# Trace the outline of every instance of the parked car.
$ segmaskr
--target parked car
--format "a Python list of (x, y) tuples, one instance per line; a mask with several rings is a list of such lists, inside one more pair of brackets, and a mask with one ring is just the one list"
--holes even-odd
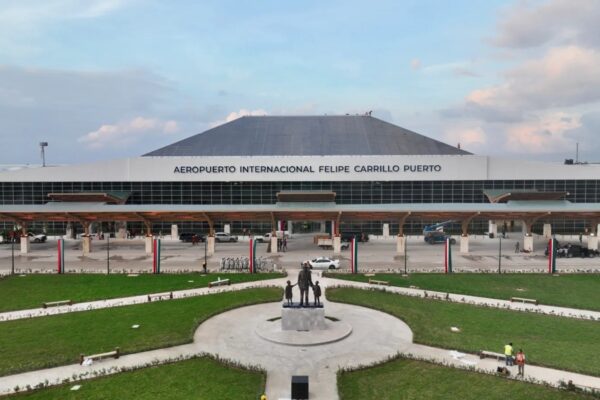
[(48, 237), (44, 234), (36, 234), (32, 232), (28, 232), (28, 236), (32, 242), (37, 243), (42, 243), (46, 242), (47, 238)]
[(233, 236), (228, 233), (222, 232), (216, 232), (215, 235), (215, 241), (218, 242), (236, 242), (238, 241), (237, 236)]
[(340, 261), (337, 259), (332, 259), (325, 257), (320, 257), (315, 259), (306, 261), (311, 269), (330, 269), (330, 270), (334, 269), (338, 269)]
[[(263, 235), (252, 235), (255, 241), (261, 243), (270, 241), (273, 236), (272, 232), (268, 232)], [(290, 238), (289, 231), (277, 231), (276, 234), (277, 238), (280, 239), (286, 238)]]
[(206, 238), (202, 235), (191, 232), (184, 232), (179, 235), (179, 240), (182, 242), (187, 242), (189, 243), (193, 241), (193, 237), (195, 234), (199, 242), (203, 242)]
[(585, 258), (587, 257), (592, 258), (600, 254), (597, 250), (589, 249), (580, 245), (576, 244), (568, 244), (559, 248), (557, 251), (557, 257), (564, 257), (568, 258), (577, 257)]
[[(324, 239), (318, 239), (318, 247), (322, 248), (323, 249), (329, 249), (329, 250), (333, 249), (333, 239), (328, 239), (322, 238)], [(341, 249), (341, 250), (345, 250), (349, 248), (350, 243), (346, 241), (341, 241), (340, 245)]]
[(452, 245), (456, 243), (456, 239), (452, 238), (448, 235), (447, 236), (444, 232), (438, 231), (431, 231), (424, 235), (424, 240), (425, 242), (430, 244), (445, 243), (445, 242), (449, 237), (450, 239), (450, 244), (453, 244)]

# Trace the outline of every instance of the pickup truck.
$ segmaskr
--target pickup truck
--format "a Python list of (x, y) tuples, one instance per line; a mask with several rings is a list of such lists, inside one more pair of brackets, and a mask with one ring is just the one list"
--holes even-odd
[[(261, 243), (270, 241), (272, 237), (273, 236), (271, 232), (268, 232), (263, 235), (252, 235), (253, 239), (258, 242)], [(277, 231), (276, 234), (277, 238), (282, 239), (284, 236), (288, 238), (290, 237), (289, 232), (290, 231)]]
[[(322, 248), (323, 249), (329, 249), (329, 250), (333, 249), (333, 239), (318, 239), (318, 247)], [(345, 250), (349, 248), (349, 242), (345, 241), (341, 241), (341, 250)]]

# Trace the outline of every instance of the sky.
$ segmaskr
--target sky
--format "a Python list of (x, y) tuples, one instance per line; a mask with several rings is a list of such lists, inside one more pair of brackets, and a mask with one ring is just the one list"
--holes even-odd
[(435, 0), (354, 1), (350, 0), (251, 1), (209, 0), (0, 0), (0, 164), (40, 164), (39, 141), (47, 141), (46, 158), (48, 164), (69, 164), (138, 156), (244, 115), (324, 115), (373, 112), (373, 116), (478, 154), (549, 161), (574, 158), (578, 142), (580, 161), (600, 161), (600, 1), (596, 0)]

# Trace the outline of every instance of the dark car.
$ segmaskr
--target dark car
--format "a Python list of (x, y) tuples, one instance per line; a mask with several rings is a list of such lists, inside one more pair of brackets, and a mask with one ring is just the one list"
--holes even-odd
[(357, 240), (359, 242), (367, 242), (369, 241), (369, 237), (366, 233), (358, 231), (348, 231), (346, 232), (342, 232), (340, 236), (341, 236), (341, 241), (343, 242), (347, 242), (351, 241), (355, 236)]
[(592, 250), (577, 244), (567, 244), (567, 245), (558, 249), (557, 254), (560, 257), (564, 257), (568, 258), (577, 257), (585, 258), (587, 257), (592, 258), (598, 255), (600, 253), (596, 250)]
[(190, 232), (184, 232), (179, 235), (179, 240), (183, 242), (187, 242), (191, 243), (193, 240), (194, 234), (197, 238), (198, 242), (202, 242), (205, 240), (203, 236), (203, 235)]

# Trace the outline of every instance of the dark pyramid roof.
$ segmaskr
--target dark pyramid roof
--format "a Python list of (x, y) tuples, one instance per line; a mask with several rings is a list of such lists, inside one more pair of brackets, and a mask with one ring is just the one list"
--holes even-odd
[(292, 155), (296, 156), (329, 155), (464, 155), (470, 153), (370, 116), (247, 116), (216, 127), (146, 154), (144, 156), (277, 156)]

